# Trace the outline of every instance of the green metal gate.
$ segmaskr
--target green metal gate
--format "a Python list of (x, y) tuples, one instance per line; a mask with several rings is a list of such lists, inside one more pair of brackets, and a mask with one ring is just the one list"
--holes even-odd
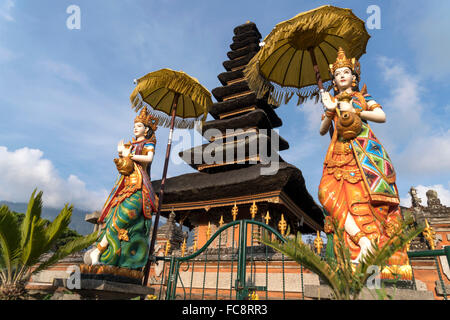
[[(186, 257), (173, 256), (156, 258), (164, 263), (159, 293), (159, 299), (191, 299), (195, 296), (199, 299), (204, 299), (207, 269), (212, 269), (207, 263), (212, 261), (217, 262), (217, 270), (215, 292), (215, 299), (219, 299), (219, 281), (230, 277), (229, 288), (222, 291), (221, 298), (225, 298), (223, 292), (229, 290), (226, 298), (240, 300), (255, 298), (257, 292), (264, 292), (266, 300), (268, 296), (269, 254), (273, 253), (272, 249), (264, 245), (259, 246), (259, 250), (263, 249), (261, 256), (266, 258), (259, 259), (259, 264), (265, 265), (265, 285), (256, 286), (256, 262), (254, 253), (255, 245), (258, 241), (254, 234), (263, 231), (267, 232), (281, 241), (286, 241), (282, 235), (273, 228), (262, 222), (253, 220), (237, 220), (219, 228), (199, 250)], [(193, 285), (194, 271), (199, 269), (203, 277), (203, 284), (201, 292), (193, 293)], [(221, 238), (232, 227), (232, 246), (223, 248)], [(281, 259), (282, 279), (282, 299), (286, 298), (285, 281), (285, 260), (283, 254)], [(211, 250), (210, 245), (217, 239), (219, 241), (216, 249), (214, 247), (216, 259), (211, 260)], [(298, 283), (303, 297), (303, 269), (300, 265), (300, 275)], [(185, 272), (190, 271), (190, 279), (185, 279), (188, 283), (184, 283), (179, 270)], [(168, 276), (164, 274), (168, 268)], [(230, 268), (229, 275), (226, 268)], [(233, 276), (236, 268), (236, 277)], [(225, 255), (230, 257), (224, 259)]]

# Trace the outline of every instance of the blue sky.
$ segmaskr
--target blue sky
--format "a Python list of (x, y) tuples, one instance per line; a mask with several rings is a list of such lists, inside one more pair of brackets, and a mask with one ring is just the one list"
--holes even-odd
[[(184, 71), (198, 79), (209, 91), (221, 85), (216, 76), (225, 70), (222, 65), (232, 40), (234, 27), (249, 20), (256, 23), (263, 37), (278, 23), (299, 13), (326, 4), (349, 8), (364, 21), (371, 15), (366, 12), (369, 5), (378, 5), (381, 10), (381, 29), (368, 30), (371, 36), (366, 53), (361, 59), (362, 81), (387, 114), (387, 123), (371, 125), (376, 134), (385, 146), (394, 163), (402, 204), (409, 205), (408, 189), (415, 185), (426, 203), (424, 192), (429, 188), (436, 188), (443, 203), (450, 206), (450, 103), (448, 99), (450, 67), (450, 21), (446, 16), (450, 10), (450, 2), (446, 1), (403, 1), (190, 1), (86, 0), (56, 1), (44, 0), (34, 1), (0, 0), (0, 200), (26, 202), (35, 187), (44, 190), (44, 204), (58, 208), (68, 201), (80, 209), (91, 210), (100, 208), (112, 186), (117, 172), (112, 160), (116, 155), (116, 143), (122, 139), (131, 139), (134, 114), (130, 107), (129, 97), (134, 87), (133, 80), (155, 70), (166, 67)], [(281, 152), (283, 158), (302, 170), (309, 191), (316, 200), (323, 161), (329, 138), (318, 134), (321, 106), (310, 102), (298, 108), (294, 102), (277, 108), (277, 113), (284, 122), (278, 133), (290, 143), (291, 149)], [(161, 178), (168, 129), (159, 129), (157, 133), (158, 145), (152, 169), (152, 180)], [(81, 30), (69, 30), (65, 24), (69, 16), (65, 9), (73, 4), (81, 8)], [(194, 171), (175, 156), (169, 167), (168, 177)], [(182, 149), (179, 141), (175, 141), (174, 155)], [(176, 136), (186, 137), (187, 132), (179, 129)]]

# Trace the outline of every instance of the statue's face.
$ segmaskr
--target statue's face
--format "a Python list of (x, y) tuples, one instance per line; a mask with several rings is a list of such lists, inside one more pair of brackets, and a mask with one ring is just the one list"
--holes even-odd
[(142, 137), (146, 137), (145, 136), (149, 129), (145, 127), (145, 125), (144, 124), (140, 122), (136, 122), (134, 125), (134, 134), (136, 138)]
[(338, 69), (337, 69), (334, 74), (334, 81), (339, 90), (339, 91), (343, 91), (352, 86), (352, 80), (357, 78), (353, 75), (351, 69), (347, 67), (343, 67)]

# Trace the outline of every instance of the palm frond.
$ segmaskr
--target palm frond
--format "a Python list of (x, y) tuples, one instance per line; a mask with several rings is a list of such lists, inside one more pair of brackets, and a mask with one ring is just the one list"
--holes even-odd
[(73, 209), (73, 206), (69, 206), (66, 204), (65, 206), (54, 220), (46, 227), (44, 231), (46, 240), (46, 242), (43, 246), (42, 251), (47, 252), (51, 247), (58, 239), (68, 227), (70, 223)]
[(22, 252), (21, 263), (25, 266), (30, 267), (37, 263), (41, 255), (46, 252), (43, 249), (46, 242), (45, 232), (45, 228), (47, 221), (40, 218), (40, 216), (35, 215), (31, 224), (29, 240), (24, 244), (26, 245), (22, 248)]
[(86, 248), (93, 244), (97, 240), (98, 234), (97, 232), (94, 232), (89, 235), (84, 237), (80, 237), (73, 240), (61, 247), (47, 260), (41, 263), (31, 274), (35, 274), (47, 268), (62, 259), (73, 253), (77, 252)]
[[(366, 274), (367, 268), (372, 265), (376, 265), (382, 268), (387, 265), (390, 257), (396, 252), (405, 248), (408, 243), (415, 238), (422, 232), (424, 228), (423, 226), (413, 227), (408, 227), (408, 221), (405, 221), (402, 225), (394, 234), (388, 242), (381, 247), (380, 248), (374, 240), (372, 243), (373, 250), (364, 256), (362, 260), (358, 266), (359, 272)], [(367, 277), (370, 275), (366, 275)]]
[(35, 195), (37, 190), (35, 189), (32, 194), (29, 201), (26, 213), (21, 225), (21, 240), (20, 247), (25, 248), (30, 240), (30, 238), (33, 232), (31, 230), (34, 217), (40, 218), (42, 209), (42, 197), (43, 193), (39, 191), (35, 197)]
[(321, 257), (315, 254), (309, 247), (301, 241), (301, 237), (297, 237), (293, 239), (288, 238), (285, 243), (277, 240), (272, 240), (265, 231), (261, 237), (260, 242), (265, 244), (284, 254), (318, 275), (327, 284), (334, 290), (337, 290), (339, 286), (335, 278), (336, 274), (325, 261), (321, 260)]
[(16, 261), (20, 255), (20, 235), (17, 217), (11, 212), (7, 206), (2, 206), (0, 209), (0, 269), (7, 269), (8, 274), (11, 274), (12, 270)]

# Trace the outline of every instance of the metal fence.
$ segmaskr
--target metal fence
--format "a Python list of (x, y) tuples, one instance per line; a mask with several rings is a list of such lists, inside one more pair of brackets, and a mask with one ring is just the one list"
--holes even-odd
[[(158, 287), (157, 294), (158, 298), (168, 300), (179, 299), (200, 300), (209, 299), (234, 299), (238, 300), (251, 299), (304, 299), (305, 274), (312, 274), (300, 265), (269, 247), (258, 242), (261, 232), (265, 230), (271, 236), (281, 241), (287, 241), (279, 232), (263, 222), (252, 220), (238, 220), (222, 226), (211, 236), (207, 236), (208, 240), (201, 248), (188, 255), (155, 257), (162, 265), (162, 272), (158, 283), (153, 283), (153, 287)], [(407, 253), (410, 258), (434, 258), (440, 286), (445, 300), (449, 299), (437, 256), (446, 256), (450, 265), (450, 245), (441, 250), (411, 251)], [(412, 280), (414, 289), (417, 291), (413, 268)]]

